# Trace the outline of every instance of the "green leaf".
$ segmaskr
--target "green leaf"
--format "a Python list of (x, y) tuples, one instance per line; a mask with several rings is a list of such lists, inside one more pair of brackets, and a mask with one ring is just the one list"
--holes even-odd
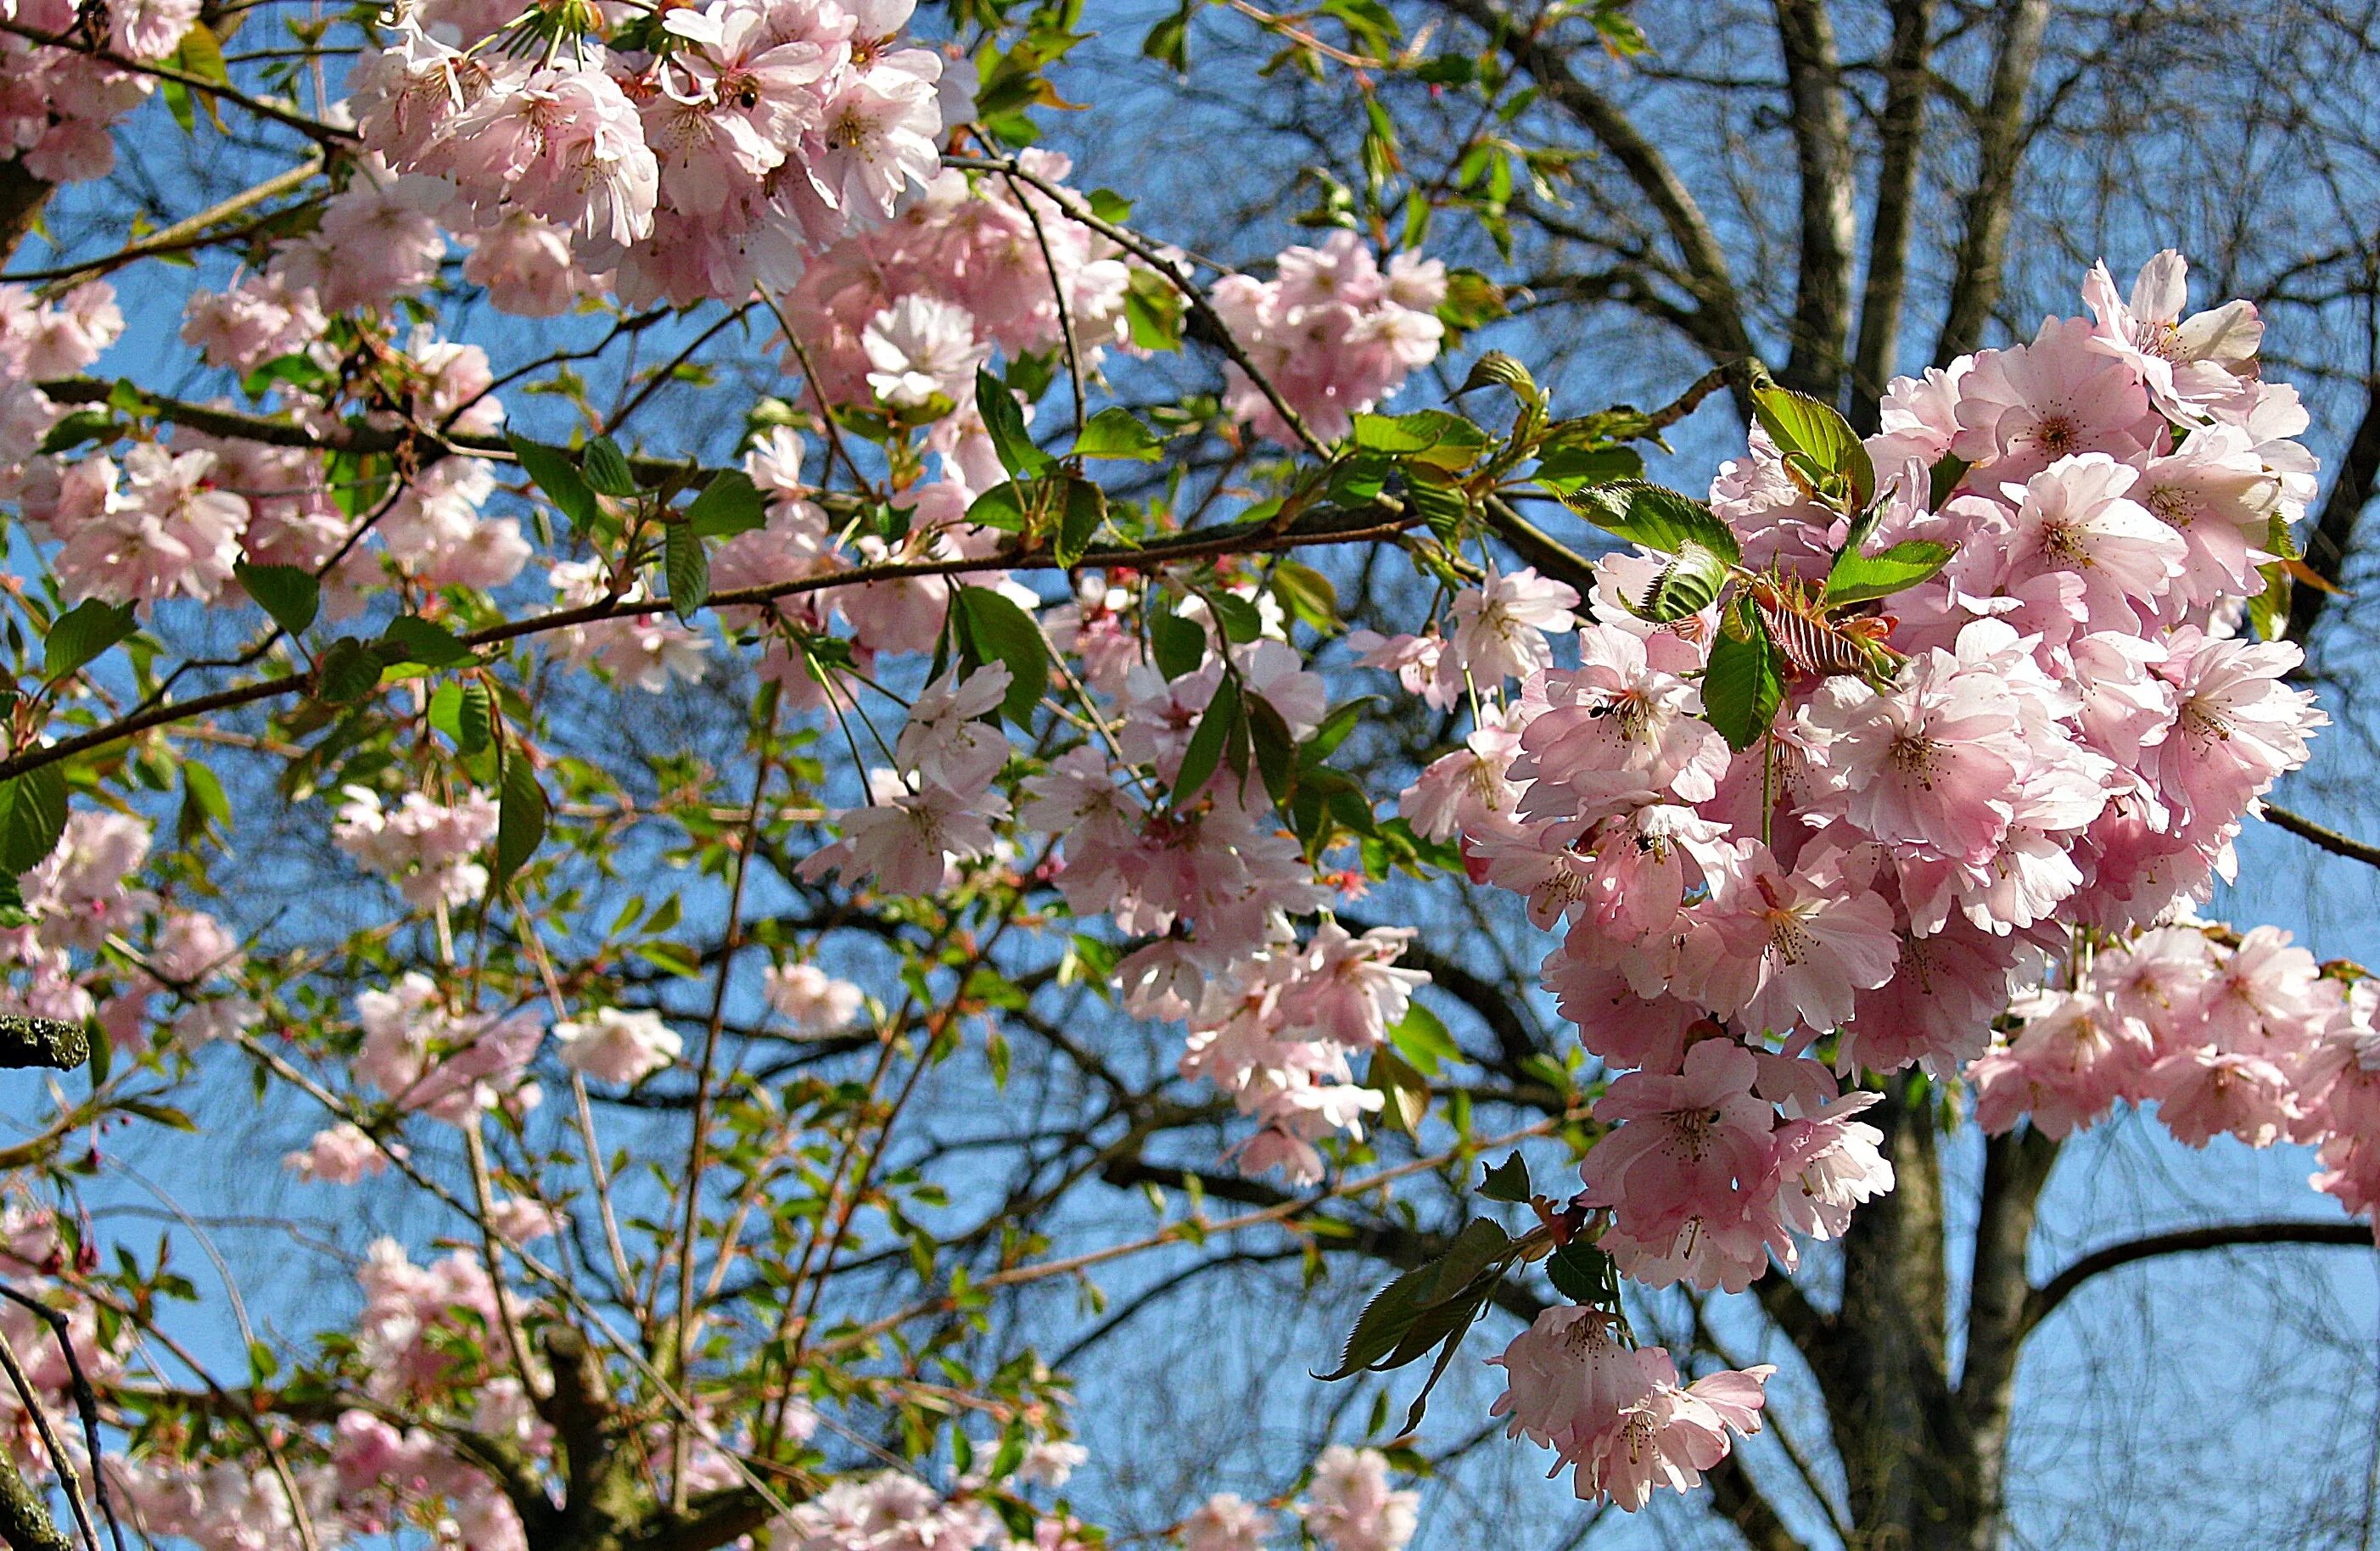
[(586, 485), (598, 493), (622, 499), (633, 497), (638, 492), (633, 471), (624, 452), (610, 436), (598, 436), (587, 443), (581, 454), (580, 466)]
[(1234, 593), (1217, 590), (1200, 594), (1214, 616), (1226, 641), (1232, 644), (1245, 644), (1255, 641), (1263, 634), (1262, 614), (1255, 604)]
[(55, 761), (27, 771), (0, 784), (0, 869), (13, 876), (29, 872), (46, 859), (57, 843), (67, 821), (68, 806), (67, 779), (63, 761)]
[(595, 495), (566, 450), (508, 434), (506, 439), (522, 469), (553, 506), (575, 527), (586, 530), (595, 522), (600, 513)]
[(1335, 635), (1341, 627), (1335, 587), (1328, 576), (1305, 563), (1284, 559), (1275, 563), (1269, 583), (1291, 615), (1326, 636)]
[(1431, 1076), (1439, 1074), (1446, 1061), (1462, 1061), (1463, 1052), (1438, 1015), (1417, 1000), (1410, 1001), (1403, 1016), (1388, 1032), (1390, 1040), (1417, 1071)]
[(1364, 711), (1381, 703), (1378, 697), (1363, 696), (1330, 709), (1300, 750), (1301, 763), (1308, 767), (1318, 767), (1342, 745), (1358, 723)]
[(1715, 601), (1730, 576), (1725, 562), (1697, 542), (1687, 541), (1677, 557), (1656, 575), (1641, 600), (1629, 601), (1628, 606), (1639, 617), (1654, 623), (1670, 623), (1699, 612)]
[[(1784, 693), (1779, 659), (1756, 612), (1745, 607), (1735, 611), (1735, 620), (1717, 635), (1701, 687), (1706, 718), (1735, 751), (1744, 750), (1759, 741), (1767, 732)], [(1748, 625), (1748, 635), (1740, 637), (1734, 631)]]
[(1528, 1169), (1521, 1155), (1515, 1150), (1502, 1163), (1488, 1166), (1479, 1192), (1489, 1199), (1510, 1203), (1525, 1203), (1532, 1197), (1533, 1188)]
[(44, 675), (51, 680), (60, 679), (81, 668), (132, 634), (137, 624), (132, 605), (114, 605), (91, 598), (55, 619), (44, 639)]
[(1149, 627), (1154, 658), (1159, 670), (1170, 681), (1196, 671), (1204, 662), (1208, 647), (1207, 632), (1199, 624), (1171, 611), (1160, 609), (1150, 616)]
[(1926, 580), (1940, 571), (1954, 552), (1949, 545), (1925, 540), (1903, 540), (1873, 556), (1848, 551), (1836, 560), (1827, 578), (1825, 602), (1835, 605), (1884, 598)]
[(1244, 699), (1255, 761), (1267, 792), (1277, 805), (1286, 805), (1295, 782), (1298, 769), (1298, 750), (1293, 734), (1278, 710), (1260, 696), (1249, 695)]
[(1022, 409), (1013, 393), (987, 370), (979, 368), (977, 374), (977, 405), (1002, 466), (1017, 480), (1038, 478), (1053, 468), (1056, 461), (1035, 445), (1027, 433)]
[(499, 819), (494, 864), (491, 873), (490, 889), (492, 897), (531, 858), (543, 839), (547, 825), (547, 801), (529, 758), (516, 747), (506, 750), (502, 761), (499, 795)]
[(1458, 395), (1489, 385), (1502, 386), (1525, 406), (1535, 408), (1544, 405), (1545, 395), (1524, 363), (1505, 352), (1490, 350), (1475, 361), (1457, 392)]
[(1427, 1115), (1429, 1100), (1427, 1080), (1392, 1048), (1381, 1048), (1373, 1051), (1366, 1073), (1366, 1085), (1382, 1094), (1384, 1118), (1396, 1129), (1412, 1137)]
[(1568, 492), (1549, 486), (1575, 514), (1627, 540), (1656, 551), (1676, 554), (1689, 542), (1696, 543), (1730, 563), (1741, 559), (1740, 543), (1732, 530), (1702, 503), (1675, 491), (1641, 481), (1624, 480)]
[(1492, 440), (1486, 431), (1462, 417), (1443, 410), (1425, 409), (1393, 417), (1371, 414), (1354, 417), (1354, 443), (1359, 450), (1389, 454), (1446, 468), (1466, 467)]
[(1636, 450), (1626, 445), (1584, 448), (1560, 448), (1547, 452), (1532, 474), (1538, 483), (1548, 490), (1568, 493), (1587, 486), (1610, 484), (1625, 480), (1642, 480), (1644, 459)]
[(1608, 1254), (1584, 1241), (1573, 1241), (1558, 1248), (1547, 1260), (1548, 1274), (1558, 1292), (1580, 1304), (1609, 1308), (1616, 1306), (1617, 1286), (1616, 1268)]
[(1362, 1312), (1342, 1351), (1340, 1367), (1329, 1374), (1316, 1375), (1326, 1382), (1341, 1379), (1370, 1368), (1393, 1352), (1403, 1340), (1422, 1309), (1417, 1294), (1434, 1280), (1435, 1266), (1423, 1266), (1400, 1275), (1374, 1296)]
[(1783, 454), (1800, 454), (1841, 486), (1832, 491), (1822, 479), (1819, 492), (1842, 510), (1864, 509), (1875, 497), (1875, 473), (1870, 456), (1848, 421), (1830, 406), (1807, 395), (1768, 382), (1753, 390), (1755, 416)]
[(457, 716), (456, 740), (458, 748), (464, 755), (475, 755), (491, 745), (494, 734), (495, 715), (492, 695), (484, 684), (474, 681), (463, 685)]
[(1002, 531), (1022, 533), (1027, 526), (1027, 515), (1025, 503), (1026, 492), (1030, 487), (1004, 480), (978, 496), (968, 508), (965, 519), (972, 525)]
[(1162, 455), (1162, 439), (1122, 406), (1109, 406), (1091, 416), (1075, 442), (1071, 455), (1087, 458), (1116, 459), (1153, 463)]
[(1049, 669), (1048, 646), (1036, 621), (1012, 600), (992, 589), (965, 586), (954, 600), (963, 615), (967, 638), (972, 642), (978, 661), (1000, 660), (1009, 667), (1012, 680), (1002, 704), (1003, 714), (1018, 727), (1027, 727), (1047, 686)]
[(703, 538), (723, 539), (765, 527), (768, 500), (743, 470), (730, 468), (718, 473), (685, 509), (686, 526)]
[(183, 761), (184, 803), (177, 821), (177, 837), (186, 846), (202, 836), (212, 824), (228, 827), (233, 817), (227, 795), (214, 772), (196, 760)]
[(710, 591), (710, 563), (703, 539), (686, 524), (666, 525), (663, 539), (663, 560), (671, 606), (680, 621), (690, 621), (702, 607)]
[(1243, 716), (1237, 680), (1227, 676), (1221, 681), (1195, 727), (1184, 755), (1171, 794), (1171, 803), (1178, 808), (1196, 797), (1215, 772), (1225, 748)]
[(92, 441), (114, 441), (121, 432), (121, 421), (112, 410), (88, 408), (71, 412), (55, 423), (41, 442), (38, 450), (44, 454), (54, 454), (68, 451)]
[(471, 648), (443, 625), (409, 613), (390, 621), (375, 651), (386, 660), (419, 663), (432, 668), (452, 667), (477, 660)]
[(1071, 566), (1080, 560), (1107, 521), (1108, 510), (1105, 493), (1096, 483), (1069, 476), (1064, 479), (1054, 552), (1061, 566)]
[(320, 606), (320, 585), (313, 574), (305, 568), (285, 565), (261, 565), (242, 562), (235, 565), (234, 574), (243, 588), (282, 628), (293, 636), (302, 634), (317, 618)]
[(316, 660), (314, 692), (318, 698), (336, 705), (360, 701), (378, 688), (383, 662), (371, 646), (353, 636), (339, 636), (325, 647)]
[(1475, 1218), (1467, 1223), (1446, 1254), (1436, 1264), (1436, 1273), (1431, 1282), (1417, 1291), (1416, 1300), (1425, 1307), (1452, 1302), (1512, 1253), (1512, 1242), (1502, 1228), (1488, 1218)]

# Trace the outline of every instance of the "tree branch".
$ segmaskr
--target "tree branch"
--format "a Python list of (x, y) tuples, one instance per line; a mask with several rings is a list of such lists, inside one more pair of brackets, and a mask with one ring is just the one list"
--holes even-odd
[(1790, 356), (1779, 377), (1783, 384), (1832, 404), (1838, 396), (1846, 362), (1851, 314), (1852, 248), (1854, 239), (1852, 151), (1835, 35), (1825, 0), (1773, 0), (1791, 108), (1790, 121), (1800, 176), (1800, 244)]
[(2029, 1294), (2024, 1303), (2022, 1331), (2031, 1332), (2086, 1281), (2107, 1271), (2147, 1259), (2209, 1250), (2261, 1244), (2294, 1244), (2374, 1248), (2375, 1232), (2370, 1224), (2356, 1222), (2270, 1222), (2226, 1225), (2169, 1232), (2110, 1246), (2083, 1256)]
[[(2359, 520), (2374, 496), (2376, 479), (2380, 479), (2380, 376), (2366, 381), (2364, 410), (2337, 467), (2314, 525), (2304, 540), (2304, 563), (2323, 578), (2338, 584), (2353, 548)], [(2291, 588), (2287, 637), (2303, 647), (2309, 644), (2314, 628), (2324, 616), (2331, 595), (2318, 587), (2301, 585)]]
[(1925, 133), (1932, 0), (1892, 0), (1893, 33), (1885, 61), (1886, 94), (1878, 127), (1880, 148), (1875, 203), (1852, 375), (1851, 419), (1863, 433), (1872, 433), (1877, 427), (1877, 402), (1896, 366)]
[(2024, 149), (2024, 105), (2039, 60), (2049, 0), (2015, 0), (2004, 9), (2000, 39), (1987, 98), (1975, 120), (1977, 178), (1965, 201), (1963, 224), (1953, 271), (1949, 313), (1937, 341), (1934, 362), (1942, 366), (1975, 348), (2002, 293), (2017, 169)]

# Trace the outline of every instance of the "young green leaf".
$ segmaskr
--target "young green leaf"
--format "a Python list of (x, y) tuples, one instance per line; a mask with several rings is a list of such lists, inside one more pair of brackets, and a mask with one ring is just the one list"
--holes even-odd
[(1304, 623), (1324, 636), (1335, 635), (1340, 628), (1336, 587), (1325, 574), (1297, 561), (1284, 560), (1276, 563), (1269, 577), (1271, 588), (1293, 617)]
[(1856, 432), (1835, 408), (1811, 396), (1768, 383), (1754, 389), (1755, 416), (1782, 454), (1803, 455), (1823, 475), (1840, 480), (1848, 509), (1864, 508), (1875, 496), (1875, 474), (1871, 459)]
[(415, 615), (402, 615), (391, 621), (375, 650), (384, 659), (419, 663), (433, 668), (456, 666), (476, 660), (472, 649), (443, 625)]
[(1954, 552), (1949, 545), (1925, 540), (1903, 540), (1873, 556), (1848, 551), (1836, 559), (1826, 582), (1825, 601), (1831, 606), (1888, 597), (1927, 579), (1938, 573)]
[(1162, 442), (1157, 434), (1122, 406), (1108, 406), (1091, 416), (1075, 442), (1071, 455), (1087, 458), (1116, 459), (1143, 462), (1154, 462), (1162, 455)]
[(1170, 681), (1198, 670), (1205, 659), (1208, 646), (1207, 631), (1196, 622), (1161, 607), (1150, 616), (1149, 628), (1155, 661), (1160, 673)]
[(1089, 548), (1107, 520), (1108, 507), (1104, 491), (1095, 483), (1070, 476), (1064, 479), (1054, 553), (1061, 566), (1073, 566)]
[(1409, 1001), (1405, 1013), (1388, 1032), (1391, 1042), (1415, 1069), (1427, 1075), (1438, 1075), (1446, 1062), (1462, 1060), (1462, 1050), (1436, 1013), (1418, 1000)]
[(1627, 540), (1658, 551), (1679, 553), (1691, 541), (1732, 563), (1741, 559), (1741, 547), (1733, 531), (1702, 503), (1675, 491), (1640, 481), (1625, 480), (1568, 491), (1548, 486), (1577, 515)]
[(1715, 601), (1729, 578), (1726, 563), (1697, 542), (1688, 540), (1674, 560), (1657, 574), (1641, 599), (1628, 603), (1631, 611), (1650, 623), (1670, 623), (1699, 612)]
[(1730, 629), (1722, 629), (1714, 642), (1702, 686), (1706, 718), (1733, 749), (1741, 751), (1756, 744), (1767, 732), (1784, 693), (1780, 660), (1756, 612), (1742, 607), (1735, 612), (1738, 625), (1748, 625), (1749, 635), (1741, 638)]
[(686, 526), (703, 538), (724, 539), (765, 526), (768, 502), (743, 469), (729, 468), (715, 475), (685, 510)]
[(1046, 689), (1049, 674), (1048, 647), (1035, 619), (1003, 594), (983, 588), (965, 587), (956, 594), (955, 604), (963, 612), (967, 634), (980, 660), (1000, 660), (1008, 666), (1012, 679), (1002, 704), (1003, 714), (1018, 727), (1026, 727)]
[(977, 405), (1002, 466), (1017, 480), (1037, 478), (1054, 467), (1055, 460), (1037, 447), (1029, 437), (1020, 406), (1013, 393), (987, 370), (978, 368), (977, 375)]
[(547, 825), (547, 799), (528, 755), (516, 747), (505, 749), (501, 763), (498, 829), (494, 862), (490, 879), (491, 894), (497, 893), (532, 856), (543, 840)]
[(30, 871), (46, 859), (61, 837), (68, 813), (67, 786), (63, 762), (52, 762), (0, 782), (0, 869), (13, 876)]
[(663, 529), (663, 559), (671, 605), (680, 621), (690, 621), (701, 608), (711, 591), (710, 564), (704, 539), (687, 524), (670, 524)]
[(1488, 1166), (1479, 1192), (1489, 1199), (1510, 1203), (1526, 1203), (1533, 1194), (1531, 1178), (1525, 1162), (1516, 1150), (1500, 1164)]
[(135, 612), (131, 604), (114, 605), (90, 598), (56, 618), (43, 641), (45, 676), (53, 680), (63, 678), (98, 658), (115, 645), (128, 637), (136, 628)]
[(1185, 750), (1171, 793), (1171, 801), (1177, 808), (1196, 797), (1217, 769), (1227, 745), (1242, 719), (1239, 686), (1234, 678), (1223, 678), (1195, 727)]
[(353, 703), (368, 697), (379, 686), (383, 662), (371, 645), (352, 636), (339, 636), (324, 648), (315, 662), (314, 691), (318, 698), (334, 704)]
[(595, 495), (567, 451), (509, 434), (506, 439), (522, 470), (571, 525), (583, 530), (592, 526), (600, 513)]
[(244, 590), (290, 636), (298, 636), (310, 626), (320, 612), (320, 587), (315, 576), (305, 568), (285, 565), (261, 565), (242, 562), (236, 564), (233, 573)]
[(622, 499), (632, 497), (638, 492), (633, 471), (624, 452), (610, 436), (598, 436), (586, 444), (581, 455), (581, 469), (587, 486), (598, 493)]

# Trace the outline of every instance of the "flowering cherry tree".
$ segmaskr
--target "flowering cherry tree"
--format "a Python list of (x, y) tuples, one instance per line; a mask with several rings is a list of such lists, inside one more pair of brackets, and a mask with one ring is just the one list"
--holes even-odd
[[(1896, 1189), (1894, 1115), (1928, 1106), (2028, 1149), (2143, 1106), (2181, 1144), (2316, 1148), (2313, 1188), (2362, 1218), (2380, 1200), (2380, 995), (2270, 926), (2201, 915), (2263, 801), (2326, 722), (2284, 631), (2316, 467), (2297, 392), (2265, 370), (2256, 309), (2193, 302), (2181, 256), (2080, 275), (2075, 315), (1889, 384), (1871, 434), (1741, 354), (1657, 410), (1560, 400), (1516, 356), (1470, 343), (1506, 306), (1496, 282), (1354, 215), (1250, 273), (1221, 271), (1036, 141), (1077, 8), (965, 4), (921, 22), (901, 0), (409, 5), (289, 25), (353, 56), (344, 87), (225, 55), (237, 18), (153, 1), (9, 9), (6, 186), (30, 212), (107, 173), (122, 137), (238, 133), (266, 176), (226, 201), (0, 288), (0, 479), (12, 550), (0, 828), (6, 1037), (17, 1064), (85, 1070), (31, 1093), (1, 1230), (0, 1541), (11, 1546), (411, 1545), (536, 1551), (1077, 1551), (1108, 1533), (1065, 1487), (1088, 1459), (1068, 1374), (995, 1316), (1011, 1290), (1243, 1233), (1345, 1234), (1334, 1209), (1429, 1172), (1471, 1194), (1467, 1218), (1387, 1253), (1402, 1266), (1318, 1367), (1337, 1382), (1431, 1361), (1402, 1422), (1321, 1449), (1264, 1501), (1219, 1489), (1165, 1533), (1189, 1551), (1399, 1551), (1416, 1533), (1424, 1406), (1454, 1363), (1500, 1365), (1491, 1422), (1620, 1510), (1735, 1479), (1779, 1368), (1645, 1339), (1633, 1312), (1663, 1290), (1755, 1294), (1782, 1320), (1819, 1320), (1790, 1278)], [(212, 1139), (249, 1099), (303, 1121), (294, 1188), (411, 1203), (435, 1229), (377, 1238), (348, 1273), (354, 1318), (222, 1355), (187, 1337), (185, 1250), (119, 1240), (90, 1214), (123, 1127)], [(950, 1070), (1008, 1090), (1021, 1040), (1090, 1074), (1133, 1141), (1195, 1118), (1217, 1142), (1142, 1236), (1062, 1242), (1046, 1214), (1072, 1181), (1002, 1185), (911, 1133)], [(1565, 1040), (1516, 1057), (1530, 1117), (1494, 1130), (1442, 1079), (1472, 1059), (1430, 1004), (1453, 956), (1365, 907), (1418, 889), (1518, 897)], [(1360, 4), (1234, 12), (1304, 69), (1506, 92)], [(1693, 492), (1646, 481), (1644, 450), (1719, 393), (1743, 411), (1743, 448)], [(170, 261), (198, 255), (176, 341), (127, 339)], [(1162, 1080), (1135, 1089), (1103, 1044), (1135, 1024), (1169, 1028)], [(1353, 630), (1341, 594), (1358, 569), (1394, 568), (1398, 612)], [(1427, 719), (1429, 753), (1409, 769), (1362, 756), (1378, 726)], [(267, 822), (318, 842), (285, 878), (241, 848)], [(1528, 1318), (1499, 1356), (1465, 1339), (1491, 1307)], [(344, 922), (294, 882), (320, 872), (363, 909)], [(2014, 1343), (1968, 1356), (2004, 1402)], [(1620, 6), (1591, 12), (1619, 55), (1643, 46)], [(1154, 1183), (1122, 1143), (1081, 1170)], [(2310, 1221), (2272, 1236), (2350, 1242), (2369, 1226)], [(1962, 1521), (1988, 1544), (1993, 1486), (1976, 1480)], [(735, 338), (751, 392), (710, 369)], [(2035, 1290), (2035, 1324), (2081, 1277)]]

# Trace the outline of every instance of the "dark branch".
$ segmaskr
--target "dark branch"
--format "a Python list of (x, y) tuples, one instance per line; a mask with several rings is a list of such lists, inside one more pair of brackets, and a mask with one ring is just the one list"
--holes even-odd
[(2028, 1332), (2054, 1311), (2084, 1282), (2106, 1272), (2143, 1260), (2208, 1250), (2263, 1244), (2294, 1244), (2374, 1248), (2374, 1237), (2372, 1225), (2357, 1222), (2271, 1222), (2227, 1225), (2169, 1232), (2111, 1246), (2083, 1256), (2027, 1297), (2023, 1327)]

